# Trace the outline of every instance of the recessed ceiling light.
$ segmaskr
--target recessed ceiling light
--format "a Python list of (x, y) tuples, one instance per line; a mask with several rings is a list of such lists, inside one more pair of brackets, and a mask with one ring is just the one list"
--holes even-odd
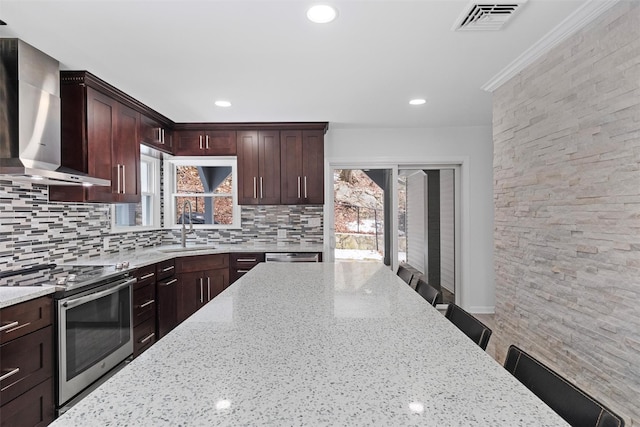
[(422, 105), (426, 103), (426, 101), (425, 99), (417, 98), (418, 99), (413, 99), (409, 101), (409, 104), (412, 105)]
[(219, 101), (215, 101), (215, 105), (219, 107), (230, 107), (231, 105), (232, 104), (228, 101), (222, 100), (217, 100)]
[(308, 9), (307, 14), (307, 18), (311, 21), (315, 23), (328, 23), (332, 21), (336, 18), (338, 12), (334, 8), (328, 5), (315, 5)]

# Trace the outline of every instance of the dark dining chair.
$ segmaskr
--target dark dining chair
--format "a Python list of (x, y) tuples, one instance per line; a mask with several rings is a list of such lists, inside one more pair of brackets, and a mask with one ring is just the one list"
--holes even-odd
[(492, 332), (493, 331), (472, 315), (457, 305), (452, 303), (448, 307), (445, 316), (448, 319), (463, 332), (485, 351)]
[(437, 302), (440, 297), (441, 293), (436, 289), (421, 278), (417, 282), (415, 290), (420, 295), (433, 306), (436, 306)]
[(514, 376), (559, 415), (572, 426), (615, 427), (624, 427), (624, 421), (605, 406), (568, 381), (557, 373), (533, 357), (514, 345), (510, 345), (504, 366)]
[(402, 265), (400, 265), (398, 269), (397, 274), (400, 278), (408, 284), (410, 285), (413, 277), (413, 273), (406, 267)]

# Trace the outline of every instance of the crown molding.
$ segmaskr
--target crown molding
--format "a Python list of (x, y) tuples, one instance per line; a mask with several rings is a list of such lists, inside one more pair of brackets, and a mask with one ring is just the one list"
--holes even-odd
[(490, 92), (494, 91), (550, 50), (591, 22), (615, 4), (620, 0), (588, 0), (548, 33), (483, 85), (480, 89)]

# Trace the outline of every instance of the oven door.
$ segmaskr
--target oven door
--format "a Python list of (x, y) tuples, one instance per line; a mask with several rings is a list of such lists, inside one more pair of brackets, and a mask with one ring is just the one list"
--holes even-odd
[(58, 407), (62, 405), (131, 355), (133, 351), (132, 298), (132, 285), (137, 279), (127, 278), (83, 293), (62, 299), (57, 302), (58, 328)]

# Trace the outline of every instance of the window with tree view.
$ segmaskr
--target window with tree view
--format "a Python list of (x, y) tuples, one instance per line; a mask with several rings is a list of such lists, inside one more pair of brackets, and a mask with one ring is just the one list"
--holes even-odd
[[(208, 228), (217, 227), (235, 227), (239, 225), (239, 209), (236, 198), (236, 165), (235, 160), (227, 159), (172, 158), (169, 162), (171, 166), (173, 188), (170, 194), (168, 213), (173, 211), (173, 215), (168, 215), (165, 219), (173, 221), (169, 226), (180, 225), (184, 222)], [(191, 205), (191, 211), (189, 211), (186, 201)]]

